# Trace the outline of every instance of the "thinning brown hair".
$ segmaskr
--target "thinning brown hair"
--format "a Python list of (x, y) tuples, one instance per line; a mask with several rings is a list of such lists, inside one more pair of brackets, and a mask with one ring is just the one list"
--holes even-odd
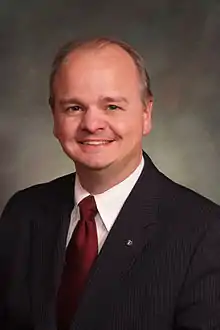
[(127, 43), (123, 41), (107, 37), (102, 37), (98, 38), (85, 40), (77, 40), (79, 41), (74, 40), (67, 43), (62, 46), (58, 51), (56, 55), (52, 64), (52, 69), (50, 74), (49, 83), (49, 102), (51, 107), (54, 108), (54, 98), (55, 98), (53, 90), (53, 86), (55, 77), (61, 65), (68, 55), (76, 50), (83, 48), (101, 48), (105, 47), (109, 45), (114, 45), (118, 46), (128, 53), (132, 59), (137, 69), (140, 79), (141, 97), (143, 104), (146, 104), (146, 100), (152, 97), (153, 95), (151, 91), (150, 80), (148, 73), (145, 67), (144, 61), (141, 55), (131, 46)]

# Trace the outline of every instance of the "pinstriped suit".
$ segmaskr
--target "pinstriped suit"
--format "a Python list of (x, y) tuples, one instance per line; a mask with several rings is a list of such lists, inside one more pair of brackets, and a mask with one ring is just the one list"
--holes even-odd
[[(174, 183), (158, 171), (145, 153), (145, 167), (137, 183), (125, 203), (93, 267), (83, 296), (72, 324), (71, 330), (146, 330), (191, 329), (197, 330), (220, 329), (220, 207), (193, 192)], [(74, 173), (48, 183), (35, 186), (14, 195), (5, 208), (0, 224), (0, 330), (55, 330), (55, 301), (64, 259), (66, 238), (74, 199), (73, 192)], [(126, 244), (130, 239), (134, 244)]]

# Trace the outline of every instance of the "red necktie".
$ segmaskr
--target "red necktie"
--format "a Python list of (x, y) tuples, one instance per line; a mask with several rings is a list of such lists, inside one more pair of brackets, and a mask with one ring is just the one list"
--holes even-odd
[(98, 253), (98, 244), (95, 220), (95, 217), (97, 210), (94, 197), (90, 195), (82, 200), (79, 204), (80, 214), (80, 218), (73, 233), (66, 252), (66, 262), (63, 271), (60, 287), (58, 291), (57, 304), (57, 310), (58, 330), (68, 330), (76, 310), (78, 301), (81, 295), (91, 267)]

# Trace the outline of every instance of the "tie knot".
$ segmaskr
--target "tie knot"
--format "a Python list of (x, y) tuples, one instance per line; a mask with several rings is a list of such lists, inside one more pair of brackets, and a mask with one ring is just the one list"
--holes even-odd
[(89, 220), (93, 220), (95, 216), (97, 213), (97, 209), (94, 197), (91, 195), (90, 195), (85, 198), (79, 203), (80, 215), (81, 220), (85, 220), (85, 221)]

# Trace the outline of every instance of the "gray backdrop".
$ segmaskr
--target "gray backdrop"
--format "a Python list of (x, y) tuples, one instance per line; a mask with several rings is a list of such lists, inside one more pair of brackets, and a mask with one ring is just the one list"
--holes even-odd
[(71, 38), (104, 35), (119, 37), (133, 44), (143, 55), (152, 80), (152, 88), (155, 96), (154, 119), (154, 128), (150, 136), (145, 139), (144, 147), (161, 170), (173, 179), (220, 203), (220, 111), (219, 107), (220, 99), (219, 87), (220, 81), (220, 0), (143, 0), (127, 1), (113, 0), (109, 1), (63, 0), (0, 0), (0, 68), (1, 76), (0, 85), (0, 212), (8, 198), (17, 190), (36, 183), (42, 182), (72, 171), (74, 165), (63, 154), (58, 144), (52, 136), (52, 118), (47, 104), (48, 90), (48, 76), (52, 59), (58, 47)]

